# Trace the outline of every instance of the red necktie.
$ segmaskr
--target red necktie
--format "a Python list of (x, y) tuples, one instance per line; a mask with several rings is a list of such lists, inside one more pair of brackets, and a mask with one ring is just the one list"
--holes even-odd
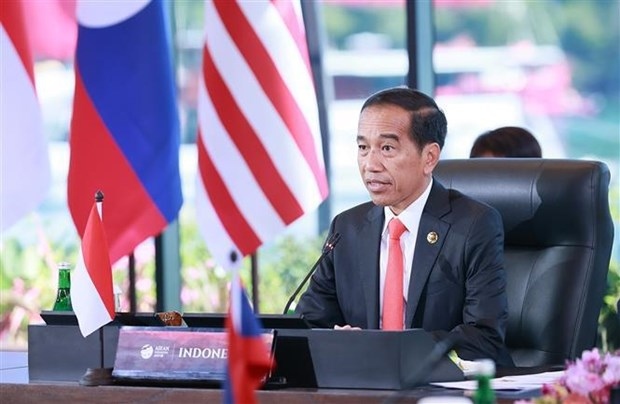
[(403, 256), (400, 244), (400, 238), (406, 228), (399, 219), (393, 218), (388, 225), (389, 238), (387, 271), (384, 288), (383, 305), (382, 330), (403, 330), (403, 319), (404, 296), (403, 294)]

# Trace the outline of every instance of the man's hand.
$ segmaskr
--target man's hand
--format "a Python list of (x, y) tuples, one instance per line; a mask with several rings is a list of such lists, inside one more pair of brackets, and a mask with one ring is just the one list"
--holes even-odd
[(339, 326), (340, 325), (335, 325), (334, 328), (336, 330), (361, 330), (361, 328), (359, 327), (353, 327), (349, 325)]

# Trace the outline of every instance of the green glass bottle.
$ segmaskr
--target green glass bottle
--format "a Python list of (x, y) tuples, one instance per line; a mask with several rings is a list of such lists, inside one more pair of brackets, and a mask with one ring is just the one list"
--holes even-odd
[(70, 291), (71, 287), (70, 272), (70, 264), (66, 262), (62, 262), (58, 264), (58, 283), (57, 294), (55, 302), (53, 307), (53, 311), (73, 311)]
[(495, 374), (495, 363), (491, 360), (487, 359), (477, 360), (476, 376), (477, 382), (477, 388), (473, 397), (474, 404), (496, 404), (496, 398), (495, 393), (491, 385), (491, 380)]

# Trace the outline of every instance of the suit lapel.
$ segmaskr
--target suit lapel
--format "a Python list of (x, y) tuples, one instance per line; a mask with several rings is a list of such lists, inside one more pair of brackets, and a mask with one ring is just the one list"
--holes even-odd
[(381, 238), (381, 232), (384, 219), (383, 208), (375, 206), (367, 214), (367, 219), (359, 229), (360, 239), (360, 251), (356, 260), (360, 268), (359, 273), (362, 279), (367, 317), (367, 329), (377, 329), (379, 325), (379, 257)]
[(450, 227), (448, 223), (441, 220), (441, 217), (450, 211), (450, 207), (448, 193), (444, 187), (435, 180), (422, 214), (419, 227), (412, 265), (411, 277), (408, 294), (405, 325), (412, 326), (414, 317), (423, 291), (431, 271), (445, 240)]

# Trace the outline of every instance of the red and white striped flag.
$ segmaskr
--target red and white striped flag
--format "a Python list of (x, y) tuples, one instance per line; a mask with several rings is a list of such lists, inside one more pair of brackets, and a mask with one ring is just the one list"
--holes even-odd
[(47, 143), (43, 131), (42, 116), (35, 89), (33, 58), (28, 38), (24, 9), (28, 4), (24, 1), (7, 1), (0, 6), (0, 166), (0, 230), (5, 230), (38, 206), (46, 196), (51, 180)]
[(297, 0), (245, 1), (213, 0), (205, 2), (205, 20), (206, 30), (198, 107), (199, 124), (197, 145), (198, 151), (199, 177), (197, 189), (197, 219), (208, 248), (220, 265), (228, 266), (231, 250), (243, 256), (253, 253), (262, 244), (283, 231), (287, 225), (318, 206), (327, 196), (328, 190), (321, 145), (316, 97), (310, 66), (300, 5)]
[(98, 202), (93, 205), (88, 218), (82, 239), (81, 249), (74, 273), (71, 288), (72, 305), (82, 334), (84, 338), (114, 319), (115, 313), (111, 266), (107, 239), (101, 217), (102, 202)]

